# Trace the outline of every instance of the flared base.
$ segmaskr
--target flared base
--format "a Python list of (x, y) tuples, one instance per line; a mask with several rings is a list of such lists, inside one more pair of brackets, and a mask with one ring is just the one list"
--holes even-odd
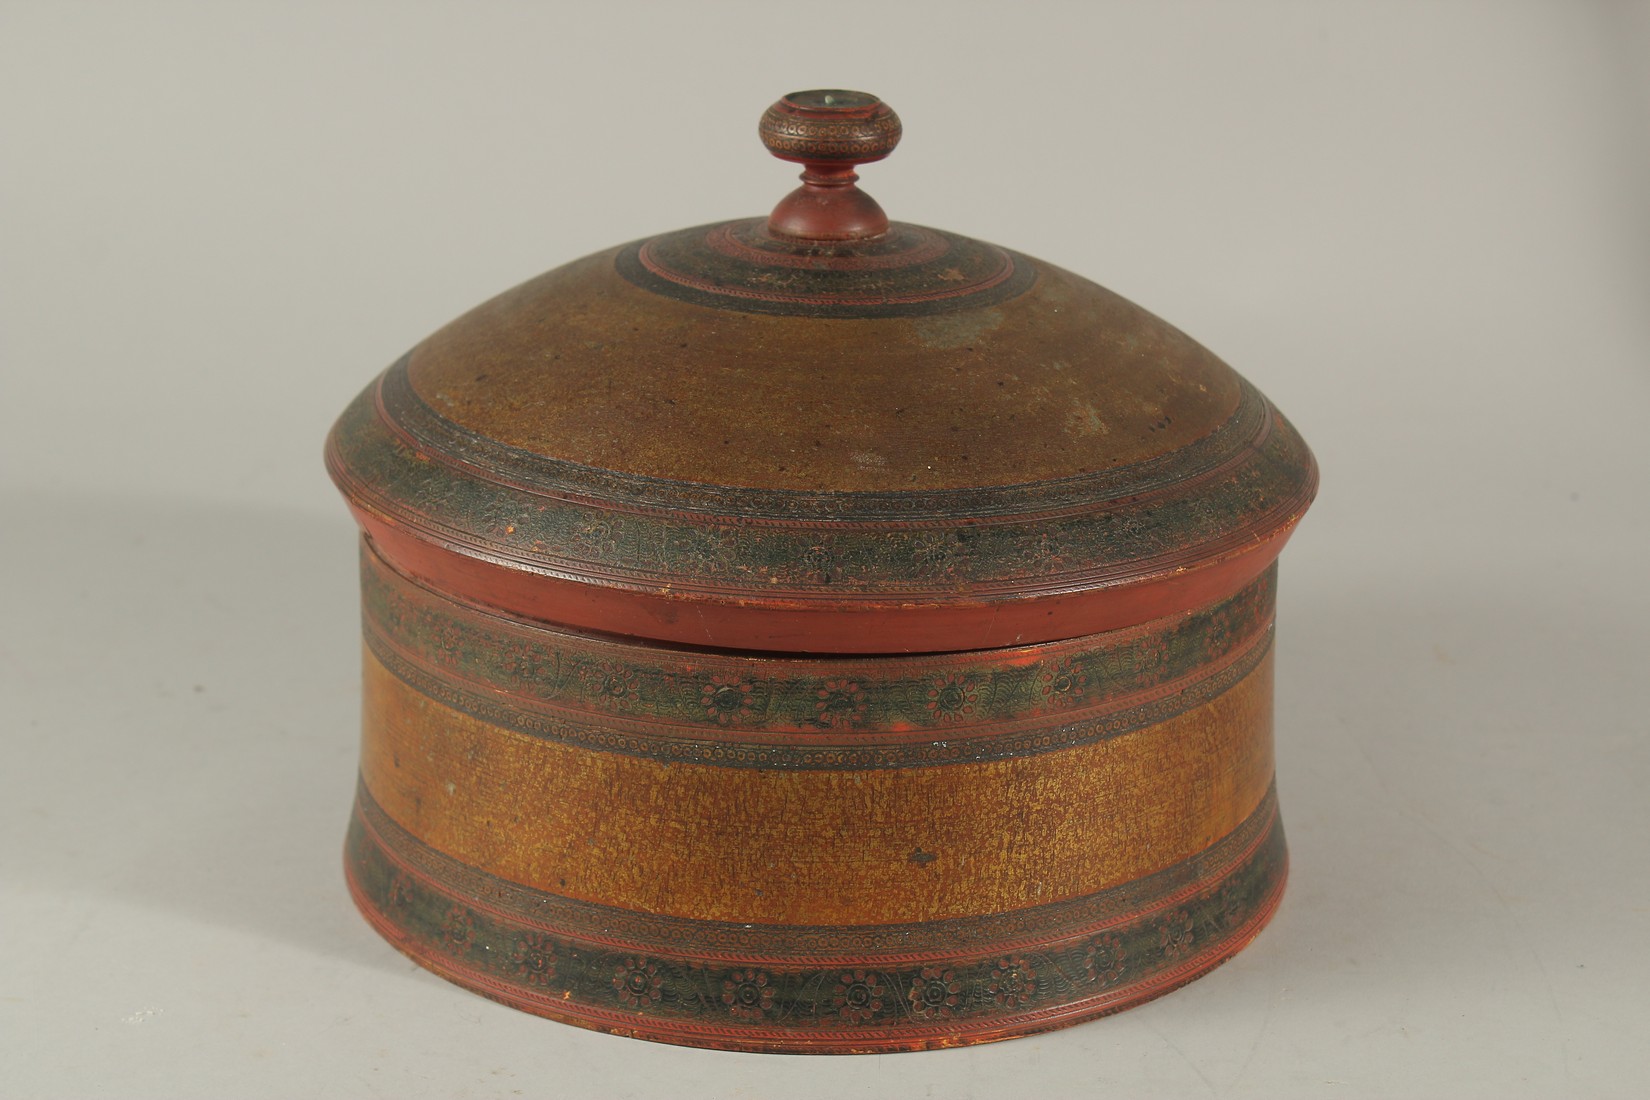
[(353, 899), (374, 929), (419, 964), (466, 988), (513, 1007), (576, 1026), (666, 1043), (742, 1051), (786, 1053), (876, 1053), (970, 1045), (1037, 1033), (1109, 1014), (1162, 995), (1210, 971), (1246, 945), (1267, 922), (1281, 899), (1287, 872), (1286, 847), (1273, 792), (1238, 828), (1196, 856), (1147, 877), (1084, 897), (988, 916), (910, 924), (845, 927), (739, 924), (619, 910), (526, 888), (462, 864), (424, 844), (391, 820), (362, 787), (346, 844), (346, 874)]

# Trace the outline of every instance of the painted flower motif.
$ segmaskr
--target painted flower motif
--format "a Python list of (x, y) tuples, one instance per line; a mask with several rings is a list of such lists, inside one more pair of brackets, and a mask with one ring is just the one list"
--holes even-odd
[(1040, 531), (1030, 542), (1026, 548), (1028, 561), (1042, 571), (1057, 569), (1066, 563), (1066, 552), (1064, 544), (1052, 534)]
[(723, 983), (722, 1002), (729, 1007), (730, 1013), (738, 1018), (752, 1020), (759, 1019), (772, 1008), (774, 993), (766, 973), (758, 970), (736, 970)]
[(721, 725), (727, 725), (746, 720), (751, 716), (753, 684), (735, 677), (716, 675), (702, 687), (701, 700), (707, 715)]
[(555, 975), (556, 959), (553, 941), (547, 936), (536, 934), (525, 934), (516, 940), (512, 957), (518, 975), (529, 984), (543, 986), (549, 984)]
[(572, 545), (588, 556), (600, 559), (610, 558), (616, 554), (618, 541), (616, 531), (611, 521), (606, 519), (598, 519), (585, 524), (574, 531), (571, 538)]
[(818, 689), (815, 722), (822, 727), (843, 727), (855, 724), (863, 718), (866, 710), (866, 700), (863, 688), (856, 682), (849, 680), (832, 680), (826, 682)]
[(637, 692), (638, 680), (636, 671), (622, 662), (602, 661), (586, 665), (581, 669), (579, 674), (586, 687), (599, 701), (614, 703), (633, 698)]
[(801, 562), (806, 571), (818, 582), (828, 584), (835, 580), (836, 570), (835, 556), (829, 549), (823, 546), (816, 545), (811, 547), (802, 555)]
[(926, 709), (935, 720), (948, 723), (962, 722), (974, 714), (977, 701), (977, 685), (962, 674), (948, 674), (930, 683), (928, 687)]
[(397, 871), (393, 875), (389, 884), (387, 898), (388, 907), (394, 909), (404, 909), (411, 905), (413, 893), (412, 883), (409, 877), (403, 872)]
[(1098, 981), (1103, 987), (1115, 984), (1124, 971), (1124, 951), (1121, 940), (1115, 935), (1102, 935), (1086, 947), (1084, 955), (1084, 970), (1089, 980)]
[(1248, 915), (1248, 906), (1243, 892), (1236, 883), (1227, 883), (1221, 890), (1216, 913), (1216, 920), (1222, 928), (1229, 931), (1237, 929)]
[(1164, 632), (1156, 632), (1143, 636), (1136, 644), (1138, 667), (1142, 673), (1150, 674), (1159, 673), (1167, 669), (1170, 658), (1170, 636)]
[(512, 677), (523, 680), (537, 679), (546, 672), (549, 666), (545, 655), (531, 644), (520, 643), (511, 646), (502, 653), (501, 660), (505, 671)]
[(912, 548), (913, 561), (921, 575), (931, 578), (951, 577), (958, 572), (960, 564), (957, 557), (957, 545), (949, 535), (934, 533), (925, 533), (918, 536)]
[(924, 968), (908, 992), (914, 1017), (923, 1020), (946, 1019), (952, 1017), (961, 1001), (962, 982), (957, 979), (954, 970), (937, 968)]
[(1087, 684), (1087, 673), (1083, 666), (1072, 656), (1066, 656), (1041, 670), (1036, 681), (1036, 687), (1046, 706), (1056, 709), (1069, 709), (1081, 699)]
[(1010, 1008), (1023, 1004), (1036, 993), (1036, 973), (1022, 956), (1001, 957), (993, 970), (987, 988), (999, 1005)]
[(677, 567), (689, 574), (701, 576), (716, 576), (726, 572), (729, 560), (737, 546), (737, 533), (724, 529), (696, 529), (682, 531), (672, 538), (671, 554)]
[(1160, 937), (1165, 959), (1174, 960), (1186, 956), (1190, 951), (1194, 942), (1193, 922), (1185, 910), (1180, 910), (1167, 917), (1160, 925)]
[(432, 624), (428, 636), (428, 641), (431, 655), (441, 664), (450, 667), (456, 667), (462, 658), (465, 639), (465, 633), (457, 623), (446, 619), (439, 619)]
[(634, 1008), (642, 1008), (659, 1001), (662, 996), (663, 978), (656, 963), (643, 957), (627, 957), (615, 970), (612, 984), (620, 1001)]
[(840, 976), (833, 994), (833, 1002), (842, 1020), (849, 1024), (859, 1023), (870, 1019), (882, 1009), (884, 989), (880, 975), (863, 970), (844, 971)]
[(1111, 530), (1117, 537), (1127, 539), (1135, 539), (1144, 536), (1149, 530), (1148, 524), (1137, 514), (1114, 514), (1109, 525)]
[(474, 914), (462, 906), (454, 906), (447, 913), (441, 928), (443, 943), (447, 950), (458, 957), (466, 954), (475, 942)]
[(1245, 625), (1234, 621), (1230, 615), (1222, 615), (1211, 620), (1205, 628), (1201, 644), (1206, 653), (1216, 654), (1229, 652), (1240, 638), (1239, 630)]
[(491, 500), (479, 507), (473, 515), (479, 529), (497, 538), (502, 538), (515, 534), (522, 517), (520, 508), (507, 500)]

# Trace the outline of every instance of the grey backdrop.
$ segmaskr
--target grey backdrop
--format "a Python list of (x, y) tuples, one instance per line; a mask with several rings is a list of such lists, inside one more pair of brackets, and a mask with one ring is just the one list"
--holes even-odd
[[(0, 2), (0, 636), (0, 1057), (9, 1096), (1153, 1096), (1639, 1096), (1650, 1018), (1650, 631), (1650, 96), (1650, 7), (1626, 2), (781, 4), (26, 3)], [(905, 144), (864, 179), (892, 215), (1006, 243), (1093, 277), (1183, 327), (1261, 385), (1312, 441), (1324, 468), (1323, 495), (1284, 557), (1277, 712), (1281, 799), (1294, 853), (1292, 887), (1275, 922), (1241, 957), (1194, 986), (1124, 1015), (1042, 1037), (963, 1051), (853, 1059), (791, 1059), (682, 1050), (579, 1032), (500, 1008), (415, 969), (369, 931), (347, 903), (337, 863), (353, 778), (357, 669), (352, 527), (321, 471), (320, 442), (332, 418), (373, 373), (436, 326), (503, 287), (618, 240), (769, 208), (792, 179), (754, 140), (756, 115), (783, 91), (826, 84), (884, 96), (906, 120)]]

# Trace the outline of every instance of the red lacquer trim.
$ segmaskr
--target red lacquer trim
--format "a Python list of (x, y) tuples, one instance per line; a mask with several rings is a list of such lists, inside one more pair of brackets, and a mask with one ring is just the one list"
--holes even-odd
[[(781, 728), (708, 727), (658, 719), (615, 715), (511, 694), (510, 706), (521, 712), (564, 721), (597, 721), (605, 728), (660, 738), (701, 739), (710, 735), (723, 744), (761, 746), (813, 746), (850, 750), (855, 747), (930, 743), (937, 737), (934, 727), (908, 725), (879, 729), (860, 729), (847, 736), (840, 731)], [(1135, 691), (1116, 695), (1092, 706), (1030, 714), (1018, 719), (955, 723), (944, 728), (943, 737), (948, 742), (965, 743), (998, 738), (1005, 734), (1035, 733), (1086, 724), (1177, 697), (1241, 664), (1243, 675), (1248, 675), (1271, 647), (1272, 621), (1268, 620), (1246, 640), (1187, 675)], [(420, 672), (471, 694), (499, 693), (497, 685), (449, 669), (382, 631), (374, 630), (369, 641)]]
[(820, 255), (811, 250), (801, 252), (759, 248), (740, 239), (739, 233), (756, 231), (764, 219), (747, 219), (719, 224), (708, 231), (704, 239), (706, 246), (718, 253), (750, 264), (812, 270), (843, 271), (878, 271), (916, 266), (937, 259), (951, 249), (945, 236), (924, 227), (903, 224), (899, 231), (913, 239), (913, 243), (902, 250), (881, 254), (853, 251), (838, 255)]
[(933, 1026), (903, 1026), (896, 1032), (850, 1031), (843, 1029), (756, 1033), (750, 1030), (657, 1019), (638, 1020), (635, 1015), (601, 1009), (546, 994), (536, 994), (440, 955), (419, 950), (413, 939), (383, 917), (364, 895), (348, 859), (345, 863), (345, 878), (353, 901), (368, 923), (398, 950), (426, 969), (509, 1007), (582, 1028), (650, 1041), (756, 1053), (831, 1054), (882, 1053), (975, 1045), (1039, 1033), (1125, 1010), (1170, 992), (1212, 971), (1250, 944), (1277, 911), (1288, 879), (1288, 858), (1284, 854), (1268, 895), (1237, 930), (1208, 949), (1137, 983), (1121, 986), (1088, 998), (1029, 1013), (995, 1017), (975, 1023), (955, 1019)]
[(928, 598), (913, 602), (869, 601), (855, 605), (819, 602), (792, 594), (765, 599), (675, 595), (668, 587), (652, 590), (589, 583), (489, 560), (440, 546), (387, 516), (351, 505), (377, 552), (395, 567), (446, 595), (519, 617), (605, 633), (714, 648), (805, 653), (934, 653), (1035, 644), (1132, 626), (1225, 599), (1261, 574), (1279, 555), (1294, 526), (1293, 520), (1245, 549), (1192, 568), (1175, 569), (1153, 579), (1071, 593), (989, 600)]

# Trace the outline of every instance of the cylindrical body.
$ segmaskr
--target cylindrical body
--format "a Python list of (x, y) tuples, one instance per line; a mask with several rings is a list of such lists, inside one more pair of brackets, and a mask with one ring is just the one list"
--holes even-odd
[(1280, 896), (1286, 863), (1271, 781), (1272, 569), (1225, 601), (1131, 628), (1035, 646), (926, 657), (783, 658), (697, 652), (550, 628), (452, 599), (403, 576), (364, 544), (365, 697), (362, 778), (347, 867), (358, 902), (385, 936), (432, 968), (497, 1000), (577, 1024), (662, 1039), (744, 1049), (850, 1050), (919, 1047), (1030, 1032), (1117, 1009), (1169, 990), (1223, 961), (1257, 931)]

